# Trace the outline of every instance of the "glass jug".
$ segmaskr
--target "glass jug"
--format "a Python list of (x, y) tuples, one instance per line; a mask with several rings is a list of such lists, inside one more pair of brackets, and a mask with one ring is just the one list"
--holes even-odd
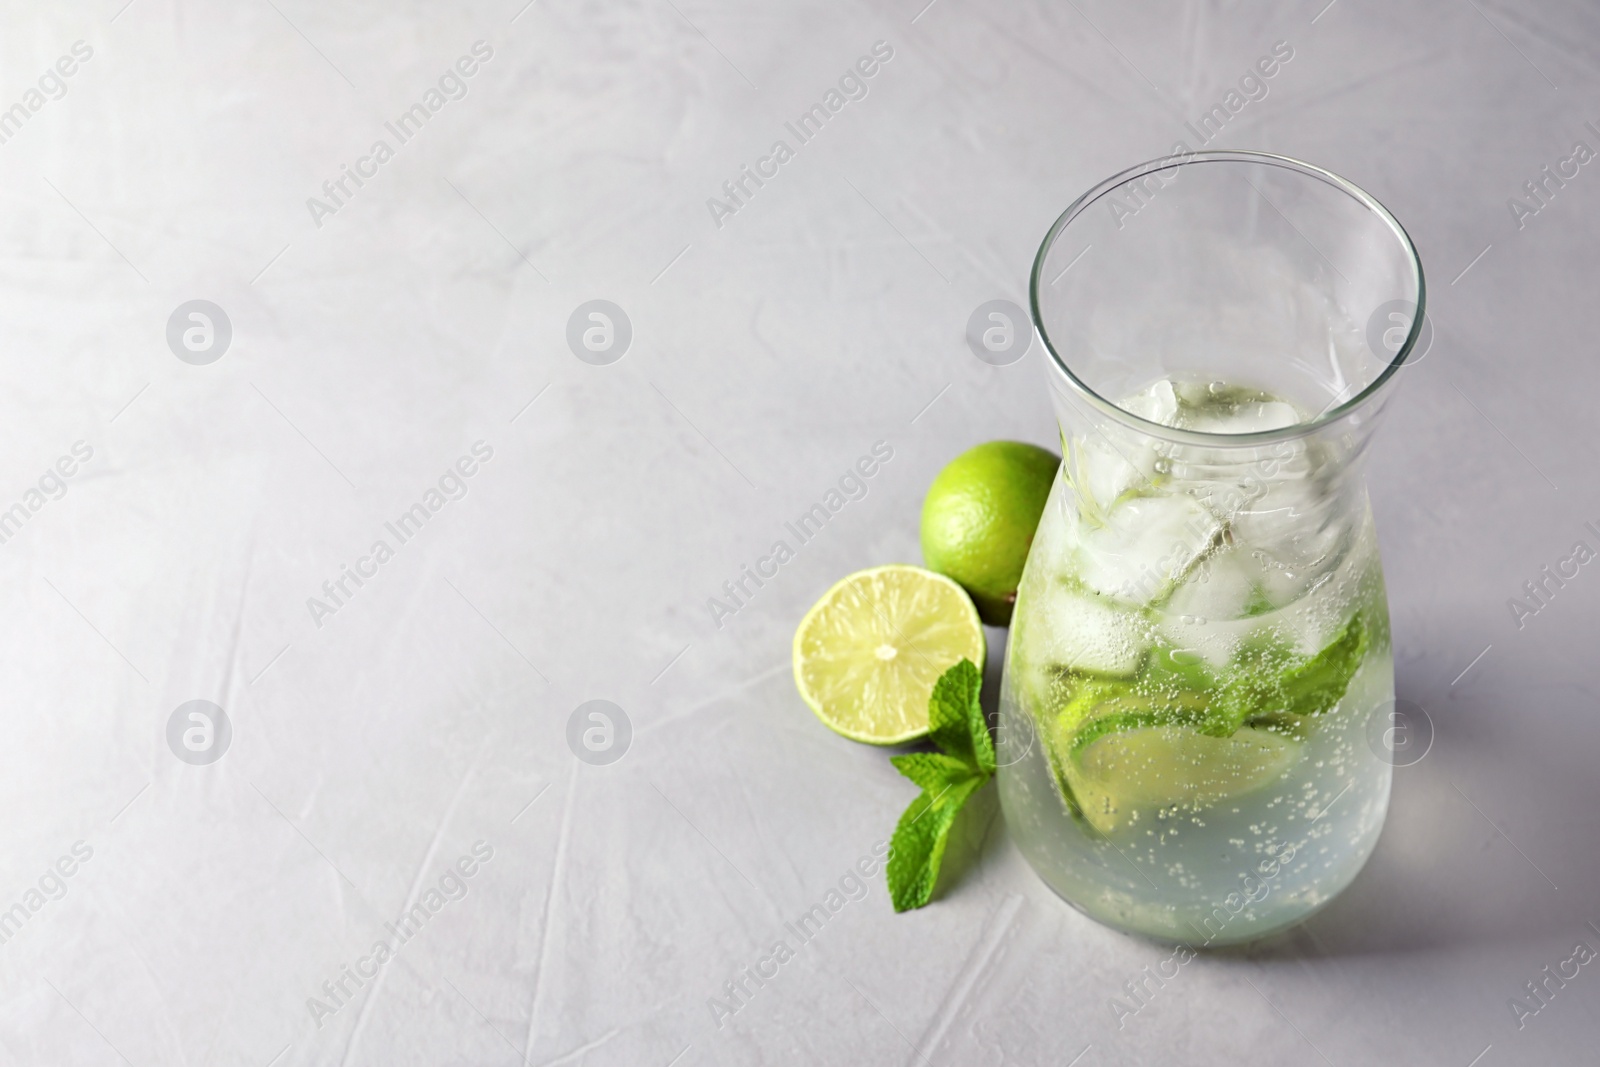
[(1089, 190), (1054, 223), (1034, 261), (1030, 294), (1061, 432), (1064, 458), (1028, 559), (1014, 611), (1001, 696), (1000, 789), (1008, 824), (1021, 850), (1048, 885), (1085, 914), (1120, 929), (1197, 946), (1241, 942), (1285, 928), (1317, 910), (1352, 881), (1374, 848), (1386, 815), (1392, 773), (1388, 731), (1371, 727), (1393, 707), (1393, 669), (1385, 588), (1360, 461), (1400, 367), (1416, 347), (1425, 322), (1423, 274), (1414, 247), (1399, 223), (1373, 197), (1333, 174), (1287, 158), (1247, 152), (1200, 152), (1151, 161)]

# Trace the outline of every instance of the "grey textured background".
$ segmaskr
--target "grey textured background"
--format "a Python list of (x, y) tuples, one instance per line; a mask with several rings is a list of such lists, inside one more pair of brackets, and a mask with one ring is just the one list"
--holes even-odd
[[(1519, 630), (1506, 601), (1597, 524), (1594, 330), (1600, 163), (1586, 166), (1520, 227), (1506, 202), (1600, 126), (1600, 12), (1578, 0), (1209, 4), (923, 2), (357, 3), (73, 0), (45, 13), (11, 2), (0, 27), (0, 109), (12, 106), (80, 39), (94, 55), (0, 147), (0, 508), (11, 507), (79, 440), (94, 455), (0, 547), (0, 682), (7, 730), (0, 766), (0, 910), (21, 902), (26, 922), (0, 946), (0, 1061), (22, 1064), (1141, 1064), (1540, 1064), (1593, 1062), (1600, 975), (1588, 965), (1520, 1028), (1507, 1002), (1581, 940), (1600, 949), (1596, 677), (1600, 564), (1590, 564)], [(1095, 180), (1170, 148), (1278, 40), (1295, 56), (1215, 140), (1327, 165), (1378, 195), (1410, 229), (1428, 268), (1435, 346), (1403, 379), (1369, 464), (1395, 619), (1400, 695), (1427, 708), (1438, 734), (1428, 758), (1398, 772), (1388, 830), (1358, 883), (1320, 916), (1270, 943), (1194, 961), (1119, 1029), (1110, 998), (1167, 951), (1094, 925), (1052, 897), (1014, 851), (989, 789), (965, 819), (934, 905), (895, 917), (878, 877), (720, 1028), (707, 1004), (882, 839), (914, 792), (879, 752), (833, 737), (797, 700), (788, 672), (793, 625), (830, 582), (857, 567), (918, 557), (915, 519), (928, 480), (959, 449), (994, 436), (1053, 441), (1038, 347), (1008, 368), (981, 364), (962, 341), (968, 314), (985, 300), (1025, 300), (1026, 268), (1050, 220)], [(895, 453), (856, 500), (719, 629), (705, 605), (879, 439)], [(895, 58), (734, 217), (716, 226), (705, 203), (881, 39)], [(494, 56), (336, 215), (316, 225), (306, 204), (479, 39)], [(305, 604), (481, 439), (494, 458), (320, 628)], [(480, 840), (494, 855), (350, 1002), (318, 1027), (307, 1005)], [(232, 320), (232, 346), (210, 366), (179, 362), (164, 341), (167, 316), (191, 298), (216, 301)], [(591, 699), (613, 700), (632, 720), (632, 747), (608, 767), (579, 763), (566, 744), (568, 716)], [(592, 367), (566, 349), (567, 316), (590, 298), (624, 307), (635, 337), (620, 362)], [(168, 716), (195, 698), (225, 707), (234, 736), (219, 762), (189, 766), (166, 747)], [(27, 893), (78, 840), (93, 856), (32, 912)]]

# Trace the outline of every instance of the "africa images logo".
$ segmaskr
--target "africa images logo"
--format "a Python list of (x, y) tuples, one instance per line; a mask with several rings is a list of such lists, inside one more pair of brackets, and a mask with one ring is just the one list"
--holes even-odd
[(79, 71), (81, 64), (87, 63), (94, 55), (94, 49), (82, 39), (71, 44), (70, 53), (59, 57), (54, 65), (43, 72), (37, 80), (37, 88), (28, 88), (18, 101), (0, 112), (0, 145), (9, 142), (34, 115), (42, 110), (48, 103), (62, 99), (68, 92), (68, 80)]
[[(843, 111), (847, 103), (865, 99), (869, 91), (869, 81), (896, 55), (893, 48), (887, 41), (879, 40), (873, 44), (870, 55), (863, 55), (837, 79), (837, 87), (831, 87), (824, 93), (821, 101), (804, 111), (793, 122), (784, 122), (784, 128), (794, 139), (797, 146), (803, 146), (816, 137), (833, 117)], [(797, 149), (781, 138), (774, 141), (767, 154), (757, 159), (754, 168), (742, 164), (737, 175), (722, 184), (723, 197), (708, 197), (706, 205), (717, 230), (752, 199), (755, 192), (780, 173), (781, 167), (797, 157)]]
[(477, 74), (482, 64), (487, 64), (494, 56), (493, 48), (484, 40), (472, 43), (470, 55), (463, 55), (437, 79), (437, 84), (426, 89), (418, 102), (411, 105), (393, 121), (384, 123), (384, 127), (394, 139), (394, 144), (382, 137), (373, 142), (367, 154), (357, 158), (353, 165), (341, 164), (341, 174), (322, 183), (323, 198), (309, 197), (305, 203), (316, 227), (320, 230), (326, 217), (336, 215), (368, 181), (378, 176), (380, 168), (396, 157), (398, 147), (405, 145), (419, 133), (427, 122), (449, 102), (464, 99), (469, 91), (467, 80)]
[(384, 522), (384, 530), (395, 540), (393, 546), (382, 536), (376, 538), (366, 554), (358, 557), (353, 565), (342, 563), (337, 577), (324, 581), (321, 589), (324, 599), (313, 595), (305, 601), (310, 617), (317, 629), (321, 629), (325, 618), (334, 615), (351, 601), (356, 593), (370, 580), (378, 576), (382, 566), (394, 558), (399, 548), (417, 536), (428, 522), (449, 503), (463, 499), (470, 490), (469, 482), (494, 456), (494, 448), (481, 438), (472, 444), (469, 455), (463, 454), (437, 479), (437, 487), (429, 486), (421, 497), (394, 520)]
[(471, 847), (470, 854), (463, 854), (437, 878), (436, 883), (416, 892), (408, 902), (409, 908), (393, 921), (384, 924), (384, 930), (393, 937), (380, 937), (374, 941), (369, 952), (355, 960), (354, 965), (341, 964), (334, 976), (324, 981), (317, 994), (307, 998), (306, 1007), (318, 1030), (353, 1001), (365, 986), (377, 978), (381, 970), (447, 906), (465, 898), (470, 893), (471, 881), (495, 855), (493, 845), (479, 838)]

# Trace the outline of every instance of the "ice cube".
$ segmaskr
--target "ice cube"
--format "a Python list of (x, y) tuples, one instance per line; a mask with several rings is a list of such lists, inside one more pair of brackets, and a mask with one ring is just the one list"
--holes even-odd
[(1278, 605), (1304, 589), (1305, 580), (1336, 566), (1349, 545), (1355, 519), (1361, 512), (1360, 502), (1337, 490), (1317, 470), (1300, 476), (1285, 471), (1259, 485), (1255, 494), (1229, 521), (1234, 540), (1265, 555), (1268, 596)]
[(1177, 406), (1174, 425), (1186, 429), (1213, 434), (1239, 434), (1261, 432), (1288, 427), (1302, 421), (1301, 413), (1292, 405), (1260, 390), (1218, 382), (1202, 383), (1194, 381), (1173, 383), (1172, 390)]
[(1038, 613), (1028, 616), (1020, 651), (1026, 661), (1038, 666), (1049, 665), (1113, 676), (1130, 676), (1139, 669), (1151, 644), (1148, 627), (1137, 611), (1108, 603), (1092, 595), (1078, 593), (1062, 582), (1046, 592)]
[(1139, 483), (1140, 473), (1138, 466), (1111, 447), (1107, 442), (1095, 435), (1071, 440), (1066, 467), (1069, 479), (1077, 493), (1079, 509), (1093, 522), (1100, 522), (1124, 492)]
[[(1228, 510), (1239, 507), (1241, 500), (1259, 490), (1259, 484), (1287, 464), (1304, 455), (1304, 443), (1290, 442), (1271, 446), (1240, 446), (1168, 445), (1163, 447), (1164, 469), (1179, 484), (1216, 483), (1206, 496), (1214, 498), (1213, 510), (1226, 520)], [(1184, 382), (1176, 392), (1179, 404), (1175, 425), (1183, 429), (1225, 436), (1253, 433), (1293, 426), (1302, 420), (1294, 406), (1254, 391), (1213, 384), (1205, 386)]]
[(1175, 590), (1163, 610), (1170, 614), (1194, 616), (1210, 619), (1227, 620), (1243, 617), (1259, 599), (1258, 568), (1252, 566), (1247, 554), (1238, 548), (1228, 548), (1211, 555), (1196, 565)]
[(1121, 402), (1119, 407), (1145, 420), (1167, 426), (1175, 426), (1179, 410), (1179, 402), (1173, 383), (1165, 378), (1157, 381), (1145, 390)]
[(1245, 617), (1260, 601), (1262, 594), (1258, 579), (1259, 569), (1246, 553), (1234, 547), (1217, 552), (1201, 561), (1175, 590), (1165, 606), (1157, 629), (1161, 637), (1173, 646), (1175, 658), (1196, 655), (1218, 670), (1226, 667), (1237, 651), (1241, 640), (1256, 626), (1256, 620)]
[(1248, 507), (1276, 485), (1308, 480), (1314, 476), (1321, 465), (1317, 457), (1304, 441), (1286, 441), (1269, 445), (1224, 447), (1168, 444), (1163, 446), (1163, 457), (1157, 468), (1169, 476), (1171, 484), (1188, 488), (1224, 522), (1230, 522), (1236, 513)]
[(1293, 406), (1281, 401), (1247, 401), (1238, 404), (1185, 410), (1180, 417), (1182, 428), (1208, 433), (1230, 435), (1262, 432), (1294, 426), (1301, 421), (1300, 415)]
[(1077, 492), (1079, 510), (1094, 523), (1106, 522), (1106, 518), (1123, 500), (1137, 493), (1151, 493), (1163, 479), (1160, 469), (1162, 443), (1146, 435), (1112, 426), (1107, 426), (1067, 440), (1066, 474)]
[[(1158, 441), (1142, 433), (1108, 424), (1072, 439), (1068, 444), (1067, 472), (1079, 494), (1080, 507), (1094, 522), (1102, 522), (1110, 511), (1131, 491), (1154, 487), (1159, 480), (1158, 462), (1161, 458)], [(1164, 425), (1174, 425), (1180, 407), (1172, 382), (1162, 379), (1118, 404), (1125, 410), (1141, 418)]]
[(1144, 604), (1160, 600), (1221, 537), (1223, 527), (1215, 515), (1187, 494), (1179, 493), (1125, 499), (1105, 517), (1105, 525), (1078, 524), (1074, 575), (1094, 592), (1126, 603)]
[(1282, 627), (1298, 654), (1312, 656), (1324, 649), (1342, 633), (1357, 604), (1366, 593), (1362, 583), (1371, 581), (1372, 556), (1371, 547), (1366, 537), (1356, 537), (1335, 570), (1323, 572), (1309, 584), (1309, 588), (1281, 611)]

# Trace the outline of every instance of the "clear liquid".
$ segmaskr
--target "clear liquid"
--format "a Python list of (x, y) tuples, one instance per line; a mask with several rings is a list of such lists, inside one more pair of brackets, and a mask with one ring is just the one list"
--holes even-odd
[[(1076, 907), (1113, 927), (1197, 946), (1241, 942), (1282, 929), (1313, 913), (1352, 881), (1376, 845), (1387, 809), (1392, 767), (1368, 738), (1372, 715), (1394, 698), (1385, 591), (1369, 507), (1358, 485), (1344, 493), (1314, 452), (1294, 453), (1245, 506), (1215, 507), (1232, 469), (1196, 463), (1195, 452), (1169, 448), (1144, 457), (1149, 483), (1128, 490), (1086, 461), (1077, 441), (1069, 441), (1066, 470), (1053, 490), (1019, 592), (1001, 699), (1000, 788), (1010, 831), (1043, 880)], [(1162, 567), (1139, 563), (1154, 536)], [(1301, 492), (1299, 478), (1324, 480), (1315, 492)], [(1186, 464), (1199, 475), (1171, 476)]]

